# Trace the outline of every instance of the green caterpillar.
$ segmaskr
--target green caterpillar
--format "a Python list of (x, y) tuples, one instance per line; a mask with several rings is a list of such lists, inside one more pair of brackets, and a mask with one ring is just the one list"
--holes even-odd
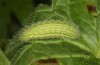
[[(29, 26), (28, 26), (20, 31), (16, 37), (15, 35), (15, 39), (14, 37), (10, 42), (10, 43), (7, 47), (5, 53), (7, 57), (11, 57), (12, 58), (16, 52), (15, 51), (19, 50), (19, 49), (22, 45), (22, 47), (26, 44), (24, 43), (22, 42), (27, 42), (25, 43), (29, 42), (34, 41), (34, 43), (49, 43), (47, 44), (56, 43), (61, 43), (62, 39), (64, 39), (66, 40), (64, 41), (68, 41), (65, 39), (69, 39), (73, 40), (74, 39), (78, 39), (80, 37), (80, 33), (78, 27), (76, 25), (69, 23), (65, 21), (57, 20), (44, 20), (46, 21), (39, 22), (34, 24), (34, 23)], [(14, 53), (11, 53), (12, 52)]]
[(37, 24), (33, 24), (29, 26), (27, 28), (26, 27), (24, 31), (23, 29), (23, 31), (19, 36), (21, 37), (19, 37), (21, 41), (27, 41), (33, 39), (40, 39), (55, 38), (64, 38), (71, 39), (75, 39), (79, 38), (80, 34), (78, 29), (77, 26), (71, 24), (65, 21), (57, 20), (44, 20), (46, 21), (35, 23)]

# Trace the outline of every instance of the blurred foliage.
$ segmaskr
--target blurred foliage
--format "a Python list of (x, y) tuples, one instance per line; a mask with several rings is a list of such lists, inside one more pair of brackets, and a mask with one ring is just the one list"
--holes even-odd
[(10, 62), (6, 57), (1, 50), (0, 48), (0, 65), (10, 65)]
[(6, 39), (7, 35), (7, 26), (10, 22), (9, 11), (9, 5), (8, 7), (4, 0), (0, 0), (0, 47), (2, 42), (3, 43)]
[(29, 13), (34, 12), (34, 1), (32, 0), (0, 0), (0, 48), (2, 45), (2, 47), (4, 51), (5, 44), (9, 44), (5, 42), (9, 41), (7, 40), (11, 38), (12, 38), (15, 33), (24, 25), (22, 25), (24, 22), (25, 18), (27, 18), (29, 14)]
[(0, 0), (0, 47), (4, 49), (2, 50), (4, 50), (5, 45), (9, 43), (5, 43), (11, 38), (12, 38), (15, 33), (22, 27), (23, 27), (23, 25), (30, 22), (31, 21), (25, 21), (26, 19), (29, 20), (29, 18), (32, 16), (30, 14), (34, 13), (34, 9), (40, 4), (42, 3), (50, 5), (51, 4), (51, 0)]

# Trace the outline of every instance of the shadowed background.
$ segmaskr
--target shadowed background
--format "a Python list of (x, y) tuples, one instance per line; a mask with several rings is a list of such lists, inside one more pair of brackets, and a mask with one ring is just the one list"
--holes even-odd
[(26, 24), (30, 22), (26, 22), (23, 20), (27, 19), (30, 13), (34, 12), (34, 10), (38, 5), (42, 3), (43, 4), (51, 5), (51, 0), (0, 0), (0, 47), (3, 51), (4, 50), (6, 45), (8, 44), (8, 40), (14, 37), (12, 36), (14, 35), (18, 32), (17, 31), (21, 30), (19, 29), (22, 28), (24, 23), (26, 23)]

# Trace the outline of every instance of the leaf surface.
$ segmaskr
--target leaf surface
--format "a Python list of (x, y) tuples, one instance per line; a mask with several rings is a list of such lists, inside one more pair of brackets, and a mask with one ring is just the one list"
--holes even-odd
[[(99, 6), (97, 11), (95, 8), (97, 8), (97, 5), (96, 1), (92, 0), (83, 0), (77, 1), (79, 0), (52, 0), (52, 2), (51, 6), (50, 6), (43, 4), (39, 5), (35, 12), (31, 14), (33, 15), (30, 21), (34, 22), (33, 25), (36, 22), (47, 20), (53, 19), (54, 20), (65, 20), (65, 21), (75, 25), (75, 26), (79, 28), (81, 35), (79, 39), (75, 40), (64, 40), (58, 39), (57, 42), (50, 40), (49, 38), (45, 40), (32, 40), (26, 43), (30, 43), (28, 44), (24, 45), (20, 48), (19, 48), (22, 43), (20, 43), (24, 41), (22, 41), (19, 43), (15, 43), (15, 45), (12, 43), (6, 48), (10, 50), (7, 50), (8, 55), (10, 53), (8, 52), (14, 51), (14, 49), (18, 47), (18, 49), (15, 51), (18, 51), (12, 61), (11, 65), (15, 65), (19, 64), (20, 65), (37, 65), (34, 63), (38, 63), (38, 61), (42, 59), (43, 60), (51, 59), (53, 58), (57, 60), (58, 61), (58, 65), (68, 65), (66, 64), (72, 65), (78, 65), (79, 62), (79, 65), (96, 65), (100, 65), (98, 57), (99, 59), (100, 57), (98, 49), (99, 50), (100, 33), (99, 22), (99, 18), (96, 18), (100, 16), (95, 14), (98, 14)], [(8, 47), (12, 46), (12, 49)], [(93, 63), (90, 62), (93, 61)], [(41, 62), (40, 65), (42, 65)], [(95, 61), (96, 60), (98, 61)], [(66, 63), (65, 62), (66, 60)]]
[(0, 49), (0, 65), (10, 65), (10, 62), (6, 57)]

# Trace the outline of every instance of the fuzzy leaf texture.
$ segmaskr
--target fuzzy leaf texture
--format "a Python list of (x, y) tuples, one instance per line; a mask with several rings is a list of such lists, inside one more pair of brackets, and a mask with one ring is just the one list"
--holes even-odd
[(38, 6), (34, 13), (31, 13), (31, 16), (25, 21), (31, 21), (32, 23), (32, 24), (27, 26), (23, 29), (11, 40), (9, 45), (7, 47), (5, 53), (7, 57), (11, 60), (11, 65), (100, 65), (100, 25), (99, 19), (100, 21), (99, 12), (100, 9), (99, 4), (99, 0), (59, 0), (52, 0), (52, 2), (51, 6), (46, 5), (42, 4)]

